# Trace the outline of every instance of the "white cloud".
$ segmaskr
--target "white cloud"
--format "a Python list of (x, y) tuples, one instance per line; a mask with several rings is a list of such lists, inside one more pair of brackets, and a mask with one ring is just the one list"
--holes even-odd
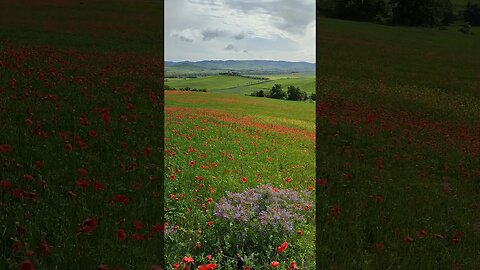
[(165, 49), (166, 59), (176, 61), (186, 60), (225, 59), (264, 59), (315, 62), (315, 0), (165, 0)]

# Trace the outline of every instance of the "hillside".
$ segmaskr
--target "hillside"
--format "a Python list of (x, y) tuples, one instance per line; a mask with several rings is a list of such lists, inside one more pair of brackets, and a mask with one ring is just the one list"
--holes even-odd
[(217, 73), (227, 71), (234, 71), (246, 74), (271, 73), (289, 73), (294, 72), (311, 73), (315, 73), (316, 66), (314, 63), (302, 62), (275, 61), (263, 60), (207, 60), (205, 61), (200, 61), (196, 62), (186, 61), (179, 62), (165, 61), (165, 70), (166, 76), (178, 74), (207, 73), (205, 74)]

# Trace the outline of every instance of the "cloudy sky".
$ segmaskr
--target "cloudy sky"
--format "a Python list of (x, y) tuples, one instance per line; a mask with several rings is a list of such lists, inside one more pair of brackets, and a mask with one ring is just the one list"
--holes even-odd
[(315, 0), (165, 0), (165, 60), (170, 61), (228, 60), (226, 59), (238, 60), (249, 59), (299, 61), (315, 62)]

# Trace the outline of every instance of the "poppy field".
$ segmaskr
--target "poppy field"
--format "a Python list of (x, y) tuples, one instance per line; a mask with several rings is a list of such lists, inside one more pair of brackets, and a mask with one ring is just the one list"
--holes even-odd
[(318, 73), (317, 132), (317, 196), (318, 264), (323, 269), (480, 269), (480, 133), (479, 118), (480, 100), (478, 95), (479, 79), (479, 65), (478, 36), (463, 35), (452, 26), (447, 30), (395, 27), (322, 18), (317, 18), (318, 27), (317, 42), (318, 54), (323, 56), (323, 70)]
[[(163, 102), (161, 92), (163, 59), (158, 51), (158, 45), (149, 44), (147, 36), (155, 32), (135, 34), (136, 29), (126, 28), (129, 20), (120, 20), (124, 24), (104, 23), (120, 15), (119, 11), (129, 7), (129, 3), (118, 4), (107, 10), (108, 1), (53, 1), (19, 1), (2, 3), (2, 15), (0, 53), (0, 269), (159, 269), (163, 259), (163, 233), (164, 223), (161, 208), (163, 197), (163, 140), (160, 134), (163, 130)], [(137, 8), (146, 10), (144, 5), (152, 5), (138, 1)], [(134, 47), (128, 39), (135, 36), (138, 40)], [(149, 18), (142, 22), (148, 26)], [(89, 26), (87, 20), (95, 19)]]
[[(237, 95), (172, 91), (165, 91), (165, 98), (165, 243), (166, 265), (175, 269), (198, 269), (271, 269), (313, 269), (315, 265), (315, 133), (314, 104), (272, 100), (262, 100)], [(286, 105), (285, 110), (277, 110), (280, 105)]]

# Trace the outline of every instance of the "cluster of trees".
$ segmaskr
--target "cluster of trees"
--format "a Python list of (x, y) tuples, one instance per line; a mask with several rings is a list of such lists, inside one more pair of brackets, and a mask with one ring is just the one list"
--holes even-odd
[(183, 88), (183, 87), (178, 89), (171, 87), (167, 85), (164, 85), (164, 90), (174, 90), (185, 91), (202, 92), (207, 92), (207, 90), (205, 89), (199, 89), (187, 87)]
[[(317, 12), (324, 15), (343, 19), (347, 19), (363, 21), (373, 21), (378, 22), (412, 26), (443, 26), (451, 24), (455, 19), (451, 0), (323, 0), (317, 7)], [(463, 20), (472, 25), (480, 25), (480, 6), (469, 2), (465, 10), (460, 14)]]
[(239, 73), (235, 72), (233, 72), (227, 71), (229, 72), (219, 73), (219, 75), (236, 76), (240, 77), (253, 79), (260, 80), (268, 80), (270, 79), (265, 77), (251, 76), (243, 75)]
[(256, 91), (250, 94), (250, 96), (263, 97), (265, 97), (277, 99), (282, 99), (300, 101), (304, 101), (310, 99), (314, 101), (316, 100), (316, 94), (312, 92), (309, 96), (305, 91), (301, 91), (298, 87), (293, 86), (289, 86), (286, 92), (283, 90), (281, 85), (279, 84), (275, 84), (270, 90), (270, 91), (266, 93), (262, 90)]

